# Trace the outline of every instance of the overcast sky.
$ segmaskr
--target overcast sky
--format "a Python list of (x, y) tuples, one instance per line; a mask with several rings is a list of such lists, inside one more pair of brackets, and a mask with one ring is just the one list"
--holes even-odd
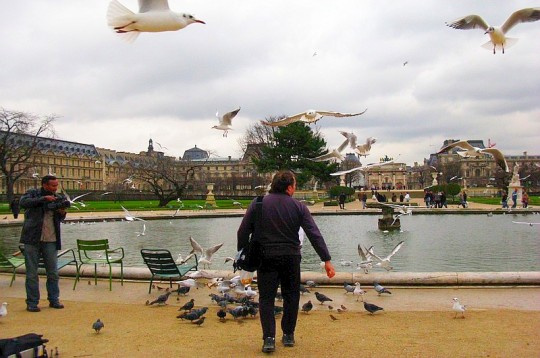
[[(383, 155), (398, 156), (410, 166), (437, 151), (445, 139), (491, 139), (505, 155), (540, 154), (540, 22), (519, 24), (507, 34), (520, 39), (516, 45), (496, 55), (480, 46), (490, 39), (480, 30), (458, 30), (447, 27), (444, 23), (469, 14), (479, 14), (491, 25), (499, 26), (516, 10), (540, 5), (539, 1), (479, 0), (426, 1), (404, 1), (242, 0), (169, 0), (171, 9), (192, 14), (207, 23), (191, 25), (177, 32), (143, 33), (131, 44), (124, 41), (106, 25), (107, 0), (12, 1), (0, 14), (0, 106), (8, 110), (26, 111), (41, 116), (55, 114), (59, 117), (54, 126), (58, 138), (121, 151), (138, 152), (146, 149), (149, 138), (165, 147), (166, 155), (179, 156), (193, 146), (215, 151), (221, 156), (241, 156), (238, 140), (250, 124), (270, 116), (291, 115), (310, 109), (350, 112), (368, 111), (360, 117), (342, 118), (324, 117), (318, 124), (330, 148), (337, 147), (343, 139), (338, 130), (354, 131), (361, 141), (370, 135), (379, 139), (363, 163), (376, 162)], [(226, 112), (242, 107), (227, 138), (211, 127), (217, 123), (215, 112)], [(133, 11), (138, 11), (137, 0), (118, 0)]]

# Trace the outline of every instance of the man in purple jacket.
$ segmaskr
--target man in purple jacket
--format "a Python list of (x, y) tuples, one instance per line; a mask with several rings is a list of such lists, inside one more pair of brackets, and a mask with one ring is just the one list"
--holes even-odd
[[(300, 296), (299, 288), (300, 280), (301, 245), (298, 234), (300, 227), (304, 230), (308, 238), (321, 260), (325, 262), (325, 268), (329, 279), (334, 276), (335, 272), (327, 246), (307, 207), (292, 197), (296, 188), (296, 180), (294, 174), (289, 171), (280, 171), (273, 178), (269, 194), (262, 199), (262, 219), (259, 225), (261, 231), (259, 238), (262, 249), (262, 262), (257, 271), (257, 276), (259, 291), (259, 309), (264, 341), (262, 351), (268, 353), (275, 351), (275, 339), (276, 329), (274, 313), (274, 304), (277, 290), (280, 283), (284, 302), (284, 309), (281, 325), (283, 333), (282, 342), (285, 347), (291, 347), (295, 345), (294, 334), (298, 312)], [(256, 199), (248, 208), (237, 233), (237, 245), (239, 250), (245, 247), (253, 230), (252, 223), (255, 216)]]

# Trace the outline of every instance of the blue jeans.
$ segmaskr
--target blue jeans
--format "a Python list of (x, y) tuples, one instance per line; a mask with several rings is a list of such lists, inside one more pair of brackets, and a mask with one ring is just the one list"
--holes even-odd
[(57, 251), (55, 242), (48, 242), (46, 243), (40, 242), (37, 246), (33, 245), (25, 244), (24, 247), (26, 274), (26, 279), (25, 284), (27, 297), (26, 302), (28, 307), (37, 307), (40, 299), (39, 285), (38, 266), (41, 255), (45, 266), (47, 281), (46, 279), (46, 287), (48, 295), (47, 299), (52, 303), (59, 303), (59, 277), (57, 267)]

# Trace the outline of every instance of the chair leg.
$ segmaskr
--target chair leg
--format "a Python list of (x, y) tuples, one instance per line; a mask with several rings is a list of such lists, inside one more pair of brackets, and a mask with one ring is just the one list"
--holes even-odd
[(94, 273), (95, 285), (97, 285), (97, 264), (94, 264)]
[(123, 263), (122, 261), (120, 262), (121, 266), (121, 284), (123, 287)]
[(149, 294), (151, 294), (152, 287), (154, 275), (152, 274), (150, 281), (149, 290)]
[(110, 266), (113, 266), (109, 264), (109, 288), (111, 292), (112, 290), (112, 267)]
[(73, 288), (74, 291), (75, 289), (77, 284), (80, 279), (80, 266), (81, 268), (83, 264), (81, 262), (81, 265), (76, 265), (76, 276)]
[(12, 278), (10, 283), (10, 287), (12, 287), (12, 285), (16, 277), (16, 268), (14, 268)]

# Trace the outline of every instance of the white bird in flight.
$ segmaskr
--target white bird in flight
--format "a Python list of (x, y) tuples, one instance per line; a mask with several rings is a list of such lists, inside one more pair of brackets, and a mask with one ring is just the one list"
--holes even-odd
[(289, 124), (294, 122), (315, 123), (319, 120), (325, 116), (340, 117), (347, 117), (358, 116), (364, 114), (367, 110), (367, 109), (362, 112), (356, 113), (344, 113), (328, 111), (319, 111), (311, 109), (310, 110), (291, 116), (285, 118), (274, 122), (270, 122), (262, 120), (261, 119), (261, 123), (268, 126), (285, 126)]
[(143, 223), (143, 227), (141, 232), (135, 232), (136, 235), (137, 233), (137, 237), (141, 236), (145, 236), (146, 235), (145, 231), (146, 233), (146, 227), (145, 223)]
[[(364, 166), (355, 167), (350, 169), (336, 172), (329, 174), (333, 176), (338, 176), (356, 171), (367, 171), (373, 168), (382, 166), (394, 163), (395, 160), (390, 160), (390, 161), (375, 163), (371, 163)], [(399, 154), (396, 159), (399, 158)]]
[(109, 5), (107, 13), (107, 24), (117, 33), (122, 34), (123, 38), (129, 42), (133, 42), (141, 32), (153, 32), (176, 31), (182, 29), (190, 24), (197, 23), (205, 24), (205, 22), (197, 19), (192, 14), (174, 12), (169, 9), (168, 0), (138, 0), (139, 8), (139, 13), (134, 13), (116, 0), (112, 0)]
[(231, 130), (232, 120), (238, 113), (240, 110), (240, 106), (239, 108), (233, 111), (227, 113), (220, 117), (218, 112), (216, 112), (216, 116), (219, 120), (219, 125), (214, 126), (211, 128), (224, 131), (223, 136), (223, 137), (227, 137), (228, 131)]
[(359, 154), (361, 156), (366, 156), (370, 154), (371, 146), (376, 142), (376, 138), (372, 137), (367, 137), (366, 140), (365, 144), (359, 145), (358, 145), (354, 148), (355, 152)]
[(63, 190), (62, 191), (66, 198), (71, 204), (72, 206), (73, 204), (75, 208), (79, 209), (76, 205), (76, 204), (80, 204), (83, 207), (87, 206), (82, 202), (81, 201), (77, 202), (77, 200), (87, 195), (91, 194), (90, 192), (80, 195), (77, 196), (72, 199), (71, 198), (68, 193)]
[(361, 262), (357, 264), (357, 269), (363, 269), (365, 274), (368, 274), (370, 269), (372, 268), (372, 257), (370, 253), (371, 248), (369, 249), (363, 249), (359, 243), (358, 246), (358, 252), (361, 258)]
[(342, 161), (346, 158), (340, 153), (349, 145), (349, 139), (347, 139), (337, 148), (332, 150), (327, 153), (314, 158), (309, 158), (310, 160), (318, 162), (325, 161)]
[(390, 259), (396, 254), (404, 243), (404, 241), (402, 241), (397, 244), (389, 255), (383, 258), (382, 258), (378, 256), (374, 253), (372, 248), (369, 249), (369, 253), (380, 261), (375, 266), (381, 267), (388, 271), (392, 270), (393, 268), (390, 263)]
[(464, 158), (477, 157), (481, 154), (485, 154), (486, 153), (492, 155), (496, 162), (505, 172), (509, 172), (509, 168), (503, 154), (498, 149), (494, 148), (486, 148), (482, 149), (471, 145), (466, 140), (462, 140), (457, 142), (452, 143), (440, 149), (437, 155), (448, 151), (456, 147), (463, 149), (465, 151), (461, 151), (455, 152)]
[(212, 257), (223, 245), (223, 243), (218, 244), (209, 248), (204, 249), (201, 245), (190, 236), (189, 238), (192, 248), (192, 253), (198, 253), (201, 258), (197, 261), (204, 266), (203, 268), (209, 267), (211, 264)]
[(532, 22), (540, 20), (540, 7), (535, 8), (527, 8), (516, 11), (508, 18), (502, 26), (498, 27), (491, 26), (481, 17), (477, 15), (469, 15), (445, 24), (448, 26), (457, 29), (461, 29), (465, 30), (479, 28), (483, 29), (486, 32), (483, 34), (489, 34), (491, 40), (481, 46), (488, 49), (493, 48), (493, 54), (497, 53), (495, 48), (500, 47), (504, 55), (505, 48), (508, 48), (517, 42), (517, 39), (506, 37), (506, 33), (519, 23), (526, 22)]
[(136, 221), (134, 220), (142, 221), (146, 221), (140, 218), (136, 217), (129, 212), (126, 208), (121, 205), (122, 208), (124, 212), (124, 216), (127, 221)]

